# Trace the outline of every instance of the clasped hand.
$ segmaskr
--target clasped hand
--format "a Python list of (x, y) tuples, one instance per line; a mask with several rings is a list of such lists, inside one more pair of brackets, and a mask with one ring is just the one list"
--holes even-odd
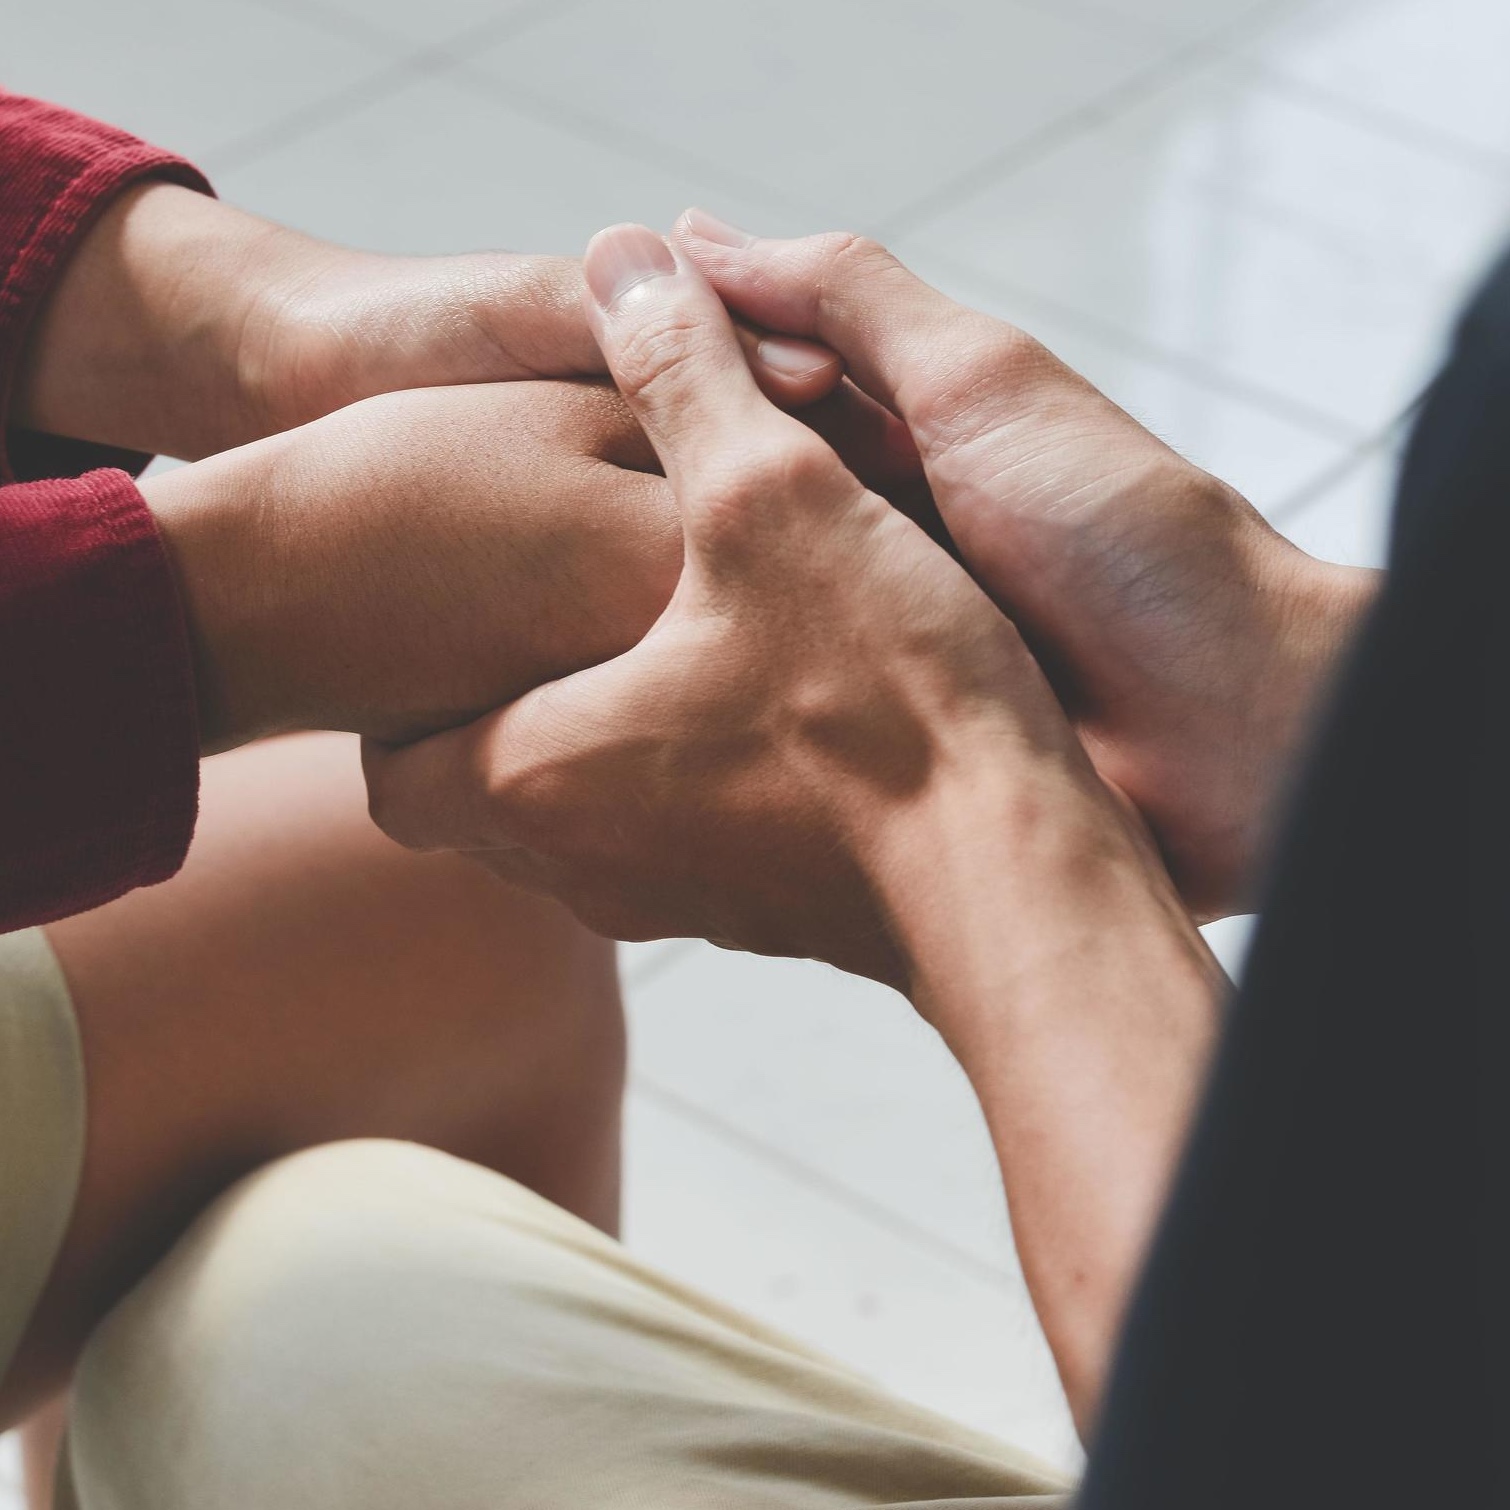
[[(1143, 814), (1186, 901), (1202, 917), (1241, 907), (1269, 811), (1321, 685), (1371, 588), (1365, 576), (1321, 565), (1285, 543), (1233, 492), (1168, 449), (1019, 330), (951, 303), (861, 238), (758, 241), (693, 211), (671, 237), (678, 270), (649, 281), (624, 309), (708, 281), (694, 320), (622, 352), (614, 343), (626, 314), (583, 291), (576, 263), (490, 254), (439, 260), (374, 257), (323, 246), (170, 185), (130, 190), (91, 233), (41, 317), (16, 386), (14, 416), (41, 429), (208, 460), (146, 484), (189, 610), (207, 749), (294, 727), (337, 727), (369, 735), (375, 809), (409, 843), (468, 847), (516, 877), (568, 893), (610, 932), (709, 932), (734, 942), (852, 959), (859, 934), (885, 940), (890, 924), (861, 886), (801, 884), (841, 864), (833, 808), (898, 780), (893, 743), (946, 747), (935, 716), (919, 717), (903, 667), (980, 671), (990, 661), (960, 620), (946, 635), (933, 620), (987, 601), (1024, 636), (1095, 770)], [(730, 577), (724, 547), (698, 533), (696, 488), (755, 497), (763, 577), (744, 576), (740, 636), (715, 651), (690, 604), (698, 582)], [(840, 484), (886, 498), (953, 545), (964, 572), (911, 530), (905, 571), (848, 543), (774, 500), (828, 497)], [(677, 371), (718, 342), (754, 375), (739, 401), (650, 410), (670, 380), (636, 378), (653, 353)], [(828, 675), (854, 694), (869, 733), (815, 774), (816, 729), (839, 717), (815, 688)], [(809, 732), (754, 782), (735, 745), (773, 720), (780, 695), (810, 709), (782, 726)], [(771, 892), (746, 916), (720, 888), (758, 876)], [(680, 637), (721, 668), (717, 686), (700, 685), (701, 663), (660, 654)], [(843, 913), (833, 944), (817, 928), (819, 894)], [(625, 396), (595, 381), (607, 353)], [(1009, 677), (994, 686), (995, 703), (1028, 695)], [(635, 696), (664, 723), (627, 718)], [(928, 621), (931, 650), (907, 638)], [(709, 455), (691, 474), (674, 456)], [(682, 572), (683, 533), (697, 548)], [(774, 921), (808, 914), (794, 933)]]
[(1009, 764), (1026, 800), (1058, 801), (1061, 791), (1117, 817), (1022, 638), (965, 571), (904, 515), (863, 485), (814, 431), (772, 406), (752, 381), (724, 306), (699, 270), (646, 229), (630, 226), (603, 233), (588, 251), (589, 316), (611, 372), (664, 467), (681, 517), (686, 559), (670, 604), (636, 647), (613, 660), (532, 692), (493, 717), (404, 750), (367, 749), (376, 819), (402, 841), (472, 850), (502, 876), (561, 895), (593, 928), (626, 939), (692, 933), (766, 953), (815, 955), (907, 985), (881, 899), (882, 831), (895, 813), (937, 801), (939, 784)]
[(816, 957), (897, 985), (945, 1036), (978, 1091), (997, 1147), (1030, 1288), (1081, 1424), (1093, 1415), (1120, 1312), (1203, 1075), (1222, 980), (1192, 921), (1239, 908), (1293, 752), (1373, 583), (1296, 551), (1230, 489), (1175, 454), (1019, 330), (951, 303), (869, 241), (844, 235), (764, 242), (691, 211), (667, 241), (640, 226), (603, 232), (579, 267), (549, 258), (386, 259), (326, 249), (168, 186), (129, 194), (95, 229), (43, 316), (17, 388), (17, 417), (53, 432), (205, 459), (144, 484), (186, 607), (206, 749), (300, 727), (361, 733), (373, 816), (405, 845), (466, 851), (505, 878), (563, 900), (594, 928), (622, 939), (696, 934), (745, 950)]
[[(670, 605), (632, 652), (531, 693), (498, 713), (410, 748), (368, 747), (374, 814), (403, 843), (469, 850), (503, 876), (564, 898), (593, 926), (622, 939), (697, 934), (757, 951), (814, 955), (903, 984), (910, 974), (882, 881), (890, 833), (937, 799), (940, 785), (1008, 779), (1019, 803), (1053, 814), (1052, 827), (1145, 851), (1124, 796), (1145, 815), (1190, 905), (1207, 916), (1239, 906), (1275, 786), (1368, 588), (1361, 576), (1321, 565), (1284, 542), (1231, 490), (1181, 459), (1017, 329), (953, 305), (872, 244), (845, 235), (763, 243), (692, 211), (667, 245), (641, 229), (605, 232), (588, 255), (589, 319), (610, 369), (667, 473), (686, 538), (687, 560)], [(820, 341), (845, 359), (849, 411), (870, 413), (902, 495), (909, 461), (953, 536), (963, 567), (878, 496), (811, 429), (767, 403), (745, 373), (726, 307), (763, 326)], [(858, 453), (874, 471), (876, 443)]]

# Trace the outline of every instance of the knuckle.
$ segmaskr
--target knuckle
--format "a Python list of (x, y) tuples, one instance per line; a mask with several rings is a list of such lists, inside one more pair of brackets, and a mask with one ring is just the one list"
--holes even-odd
[(736, 454), (731, 454), (711, 473), (703, 490), (702, 512), (705, 524), (731, 545), (751, 534), (778, 527), (789, 509), (832, 487), (835, 471), (833, 455), (817, 437), (799, 426), (787, 434), (783, 428), (770, 435), (750, 439)]
[(832, 476), (832, 455), (816, 436), (802, 428), (795, 426), (789, 430), (783, 426), (778, 432), (753, 443), (739, 459), (736, 471), (739, 486), (752, 498), (767, 500), (803, 494), (828, 482)]
[(857, 233), (840, 231), (829, 233), (819, 238), (815, 302), (820, 325), (826, 316), (840, 317), (853, 308), (857, 297), (873, 296), (875, 285), (905, 272), (900, 262), (887, 248), (874, 238)]
[(894, 256), (879, 240), (858, 233), (839, 231), (824, 236), (825, 265), (830, 275), (836, 279), (864, 281), (888, 273), (901, 265)]
[(483, 794), (486, 809), (498, 819), (505, 815), (510, 842), (535, 854), (560, 859), (571, 853), (578, 829), (588, 827), (580, 792), (569, 773), (549, 762), (532, 761), (507, 767), (498, 765), (484, 777)]
[(1022, 397), (1053, 361), (1048, 352), (1032, 337), (1016, 326), (969, 311), (961, 311), (963, 328), (953, 337), (946, 336), (941, 345), (953, 355), (911, 399), (910, 411), (916, 439), (924, 455), (977, 438), (1006, 421), (1005, 405)]

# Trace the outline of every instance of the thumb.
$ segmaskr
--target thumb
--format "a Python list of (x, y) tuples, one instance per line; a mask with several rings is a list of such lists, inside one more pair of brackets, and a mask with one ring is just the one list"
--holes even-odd
[(677, 497), (690, 553), (695, 558), (713, 516), (727, 514), (736, 495), (743, 504), (774, 503), (764, 482), (802, 477), (815, 495), (826, 481), (858, 494), (859, 488), (835, 455), (810, 429), (776, 409), (757, 387), (724, 304), (698, 270), (646, 227), (624, 224), (599, 233), (590, 244), (584, 261), (588, 317), (611, 373), (654, 448)]
[(757, 239), (696, 209), (687, 211), (673, 230), (673, 242), (704, 274), (732, 311), (771, 328), (818, 341), (840, 353), (855, 384), (906, 421), (927, 461), (941, 432), (952, 445), (1002, 421), (1002, 407), (989, 401), (995, 394), (1004, 399), (1017, 394), (1043, 348), (1017, 328), (959, 304), (921, 280), (878, 243), (844, 232), (792, 240)]
[[(466, 724), (402, 746), (364, 740), (362, 758), (372, 821), (395, 842), (414, 850), (494, 851), (516, 849), (553, 852), (571, 848), (573, 829), (591, 824), (591, 815), (582, 813), (581, 792), (612, 789), (611, 783), (583, 779), (583, 767), (622, 754), (654, 705), (641, 693), (640, 646), (615, 659), (532, 690), (514, 702)], [(584, 842), (602, 842), (601, 833), (584, 832)]]
[[(420, 260), (409, 265), (414, 287), (406, 291), (411, 305), (441, 327), (453, 322), (457, 307), (473, 310), (488, 338), (487, 361), (477, 369), (476, 381), (547, 377), (567, 378), (599, 375), (605, 370), (602, 355), (582, 311), (582, 264), (574, 258), (481, 252), (434, 262)], [(786, 409), (801, 408), (823, 399), (837, 387), (844, 373), (838, 356), (815, 342), (735, 322), (742, 350), (760, 388), (776, 403)]]

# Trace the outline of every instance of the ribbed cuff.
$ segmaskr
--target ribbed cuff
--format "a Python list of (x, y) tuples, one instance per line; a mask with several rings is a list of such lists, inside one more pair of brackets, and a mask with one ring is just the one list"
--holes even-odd
[(31, 323), (79, 243), (101, 213), (125, 187), (150, 177), (211, 193), (207, 179), (191, 164), (111, 127), (42, 101), (0, 93), (0, 482), (76, 475), (105, 466), (138, 474), (151, 458), (134, 452), (39, 434), (11, 425), (9, 415), (19, 363)]
[(131, 479), (120, 471), (96, 471), (78, 479), (18, 484), (0, 490), (0, 806), (0, 930), (21, 927), (94, 907), (132, 888), (164, 880), (182, 865), (197, 814), (199, 744), (191, 652), (176, 580), (150, 510)]

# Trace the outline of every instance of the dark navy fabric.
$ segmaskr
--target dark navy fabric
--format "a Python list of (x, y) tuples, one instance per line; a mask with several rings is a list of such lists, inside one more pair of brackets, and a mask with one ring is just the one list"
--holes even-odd
[(1510, 881), (1510, 257), (1472, 305), (1416, 423), (1399, 487), (1388, 584), (1340, 685), (1295, 801), (1270, 879), (1264, 914), (1201, 1115), (1130, 1315), (1079, 1501), (1082, 1510), (1246, 1510), (1250, 1507), (1510, 1507), (1507, 1292), (1510, 1288)]

